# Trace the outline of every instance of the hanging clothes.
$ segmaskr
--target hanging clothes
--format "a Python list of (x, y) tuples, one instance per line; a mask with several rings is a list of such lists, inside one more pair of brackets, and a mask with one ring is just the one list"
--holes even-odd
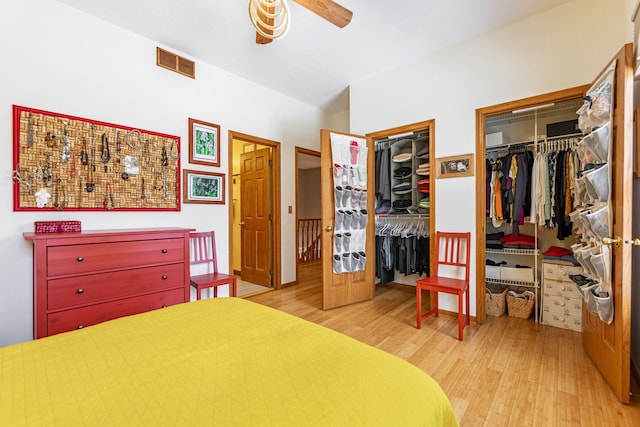
[(376, 276), (382, 284), (387, 283), (394, 280), (395, 272), (406, 275), (417, 274), (429, 274), (430, 263), (429, 242), (427, 222), (426, 218), (416, 217), (399, 218), (397, 217), (376, 218)]

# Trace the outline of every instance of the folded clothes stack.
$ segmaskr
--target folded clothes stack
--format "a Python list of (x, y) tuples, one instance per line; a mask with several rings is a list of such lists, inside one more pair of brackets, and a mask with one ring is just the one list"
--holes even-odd
[(504, 244), (499, 239), (503, 237), (504, 237), (505, 233), (503, 232), (498, 232), (496, 233), (487, 233), (486, 236), (486, 247), (492, 249), (502, 249), (504, 248)]
[(375, 211), (376, 214), (388, 214), (391, 208), (391, 202), (392, 201), (384, 199), (386, 200), (380, 200), (377, 205)]
[(424, 147), (416, 153), (416, 157), (420, 159), (428, 159), (429, 157), (429, 148), (427, 144), (425, 147)]
[(418, 191), (425, 193), (429, 193), (430, 189), (429, 188), (429, 178), (426, 178), (419, 181), (418, 182)]
[(421, 175), (430, 175), (430, 169), (428, 161), (427, 163), (423, 163), (419, 165), (416, 171), (416, 174)]
[(430, 201), (429, 196), (426, 197), (421, 199), (419, 203), (419, 207), (426, 208), (430, 208)]
[(562, 265), (568, 265), (575, 266), (580, 265), (576, 258), (573, 255), (571, 249), (554, 246), (551, 246), (549, 249), (542, 253), (544, 261)]
[(410, 167), (401, 167), (394, 170), (394, 178), (401, 179), (406, 178), (410, 176), (412, 172)]
[(393, 207), (396, 208), (401, 208), (399, 209), (410, 207), (412, 202), (411, 201), (410, 199), (401, 199), (399, 200), (395, 200), (392, 204)]
[(397, 154), (392, 157), (392, 161), (395, 162), (403, 162), (408, 161), (412, 159), (412, 157), (411, 153), (407, 153), (403, 152)]
[(522, 234), (515, 235), (511, 234), (508, 234), (499, 239), (504, 245), (504, 248), (519, 249), (535, 249), (536, 245), (535, 237), (530, 235)]
[(406, 194), (410, 192), (411, 192), (411, 183), (409, 182), (404, 182), (397, 184), (392, 187), (392, 192), (395, 194)]

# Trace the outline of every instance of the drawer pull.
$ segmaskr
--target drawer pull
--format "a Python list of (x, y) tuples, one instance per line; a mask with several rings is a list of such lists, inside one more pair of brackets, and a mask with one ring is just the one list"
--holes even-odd
[(167, 280), (168, 278), (168, 276), (167, 275), (163, 275), (162, 278), (163, 280)]
[(77, 257), (77, 262), (83, 262), (84, 260), (84, 258), (82, 257)]
[(165, 254), (169, 251), (166, 249), (162, 249), (162, 253)]
[(79, 288), (76, 292), (79, 294), (80, 294), (84, 293), (84, 289), (83, 288)]
[(76, 328), (78, 329), (82, 329), (85, 327), (82, 325), (80, 325)]

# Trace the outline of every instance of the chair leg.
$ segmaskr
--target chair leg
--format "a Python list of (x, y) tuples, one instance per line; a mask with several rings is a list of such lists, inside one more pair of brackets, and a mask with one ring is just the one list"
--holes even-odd
[(465, 293), (466, 293), (466, 325), (470, 325), (470, 302), (469, 291), (468, 287)]
[(200, 300), (202, 296), (202, 289), (198, 287), (196, 289), (197, 296), (197, 300)]
[(232, 296), (235, 297), (237, 296), (237, 283), (235, 277), (232, 282)]
[(463, 309), (463, 293), (458, 293), (458, 337), (461, 342), (463, 339), (463, 330), (465, 322), (464, 314)]
[(434, 311), (434, 316), (435, 318), (439, 317), (439, 307), (438, 292), (436, 291), (431, 291), (430, 293), (430, 297), (433, 298), (434, 308), (432, 309), (436, 311)]
[(417, 314), (416, 321), (417, 329), (421, 329), (422, 320), (421, 317), (421, 297), (422, 291), (419, 285), (417, 285), (416, 288), (416, 310)]

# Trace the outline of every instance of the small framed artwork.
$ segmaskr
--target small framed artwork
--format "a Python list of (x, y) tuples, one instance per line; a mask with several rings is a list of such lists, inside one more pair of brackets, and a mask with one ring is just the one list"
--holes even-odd
[(470, 176), (474, 176), (473, 163), (473, 154), (465, 154), (461, 155), (439, 158), (436, 159), (436, 178), (446, 178)]
[(183, 169), (183, 203), (216, 204), (225, 204), (225, 174)]
[(189, 162), (193, 164), (199, 164), (211, 166), (220, 166), (220, 126), (215, 124), (205, 122), (189, 118)]

